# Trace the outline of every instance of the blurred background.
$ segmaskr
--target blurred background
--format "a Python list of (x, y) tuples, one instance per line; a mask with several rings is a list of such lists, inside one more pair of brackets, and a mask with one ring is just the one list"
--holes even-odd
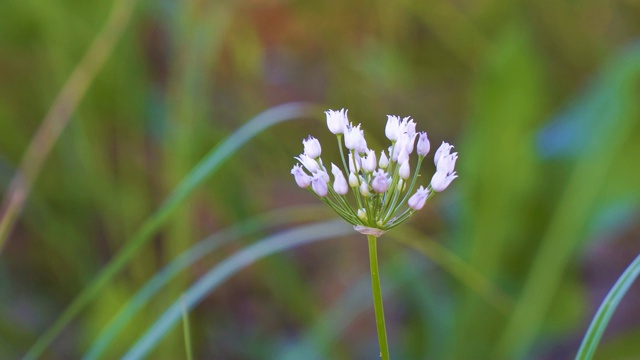
[[(71, 87), (76, 97), (61, 135), (46, 130), (44, 138), (56, 142), (46, 156), (22, 210), (0, 253), (0, 359), (22, 358), (84, 290), (96, 285), (96, 276), (125, 248), (198, 162), (253, 118), (252, 126), (271, 119), (292, 119), (266, 129), (242, 144), (160, 222), (140, 248), (42, 348), (40, 359), (74, 359), (93, 351), (95, 358), (114, 359), (124, 355), (187, 290), (208, 272), (268, 236), (336, 217), (309, 193), (298, 188), (289, 172), (306, 136), (312, 134), (322, 142), (325, 162), (338, 160), (334, 137), (326, 129), (323, 110), (347, 108), (352, 122), (362, 123), (371, 148), (383, 149), (386, 115), (412, 116), (436, 148), (444, 140), (457, 146), (459, 178), (405, 225), (381, 239), (379, 246), (391, 356), (396, 359), (572, 359), (597, 307), (619, 275), (640, 251), (640, 44), (640, 2), (636, 0), (522, 1), (266, 1), (3, 0), (0, 5), (0, 186), (5, 203), (23, 155), (65, 83), (80, 64), (90, 65), (79, 73), (89, 87)], [(370, 292), (367, 246), (362, 236), (329, 222), (326, 226), (341, 234), (314, 243), (278, 252), (243, 268), (210, 291), (190, 312), (189, 337), (195, 359), (374, 359), (379, 355)], [(613, 317), (596, 356), (601, 359), (640, 359), (640, 287), (633, 286)], [(107, 341), (104, 332), (146, 282), (190, 248), (200, 254), (155, 292), (145, 290), (150, 300), (128, 316)], [(177, 359), (186, 357), (182, 319), (151, 346), (150, 359)], [(200, 251), (196, 246), (213, 233), (221, 244), (215, 251)], [(428, 180), (434, 169), (429, 160), (421, 175)], [(97, 50), (84, 57), (98, 36)]]

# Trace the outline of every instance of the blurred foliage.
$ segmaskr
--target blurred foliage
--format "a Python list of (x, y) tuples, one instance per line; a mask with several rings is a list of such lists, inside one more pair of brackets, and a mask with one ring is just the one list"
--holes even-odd
[[(0, 259), (0, 359), (20, 358), (79, 294), (203, 156), (257, 113), (285, 102), (309, 100), (323, 109), (349, 108), (349, 116), (382, 144), (385, 114), (411, 115), (428, 134), (434, 147), (445, 139), (460, 151), (459, 179), (405, 226), (424, 235), (413, 240), (436, 239), (513, 298), (514, 305), (505, 315), (439, 263), (391, 240), (379, 242), (392, 358), (414, 359), (562, 359), (572, 357), (600, 300), (639, 248), (640, 48), (634, 43), (640, 33), (640, 1), (608, 0), (514, 2), (500, 1), (225, 1), (139, 2), (130, 25), (90, 88), (47, 160)], [(375, 358), (377, 349), (374, 320), (368, 293), (366, 242), (355, 235), (289, 250), (255, 263), (230, 279), (194, 308), (190, 318), (194, 358), (247, 359), (348, 359)], [(328, 157), (337, 154), (320, 110), (316, 117), (271, 127), (243, 147), (180, 207), (152, 240), (46, 350), (46, 359), (78, 358), (143, 284), (179, 255), (210, 234), (270, 210), (317, 201), (296, 187), (288, 173), (303, 137), (311, 133), (320, 138)], [(3, 195), (29, 142), (57, 94), (103, 24), (113, 2), (5, 0), (0, 3), (0, 183)], [(104, 358), (122, 357), (175, 300), (210, 269), (267, 234), (295, 226), (293, 219), (257, 233), (249, 233), (187, 267), (133, 316), (104, 353)], [(639, 358), (640, 313), (634, 304), (640, 292), (632, 288), (614, 317), (598, 358)], [(150, 358), (184, 358), (183, 333), (178, 325), (159, 342)], [(331, 217), (318, 210), (317, 221)]]

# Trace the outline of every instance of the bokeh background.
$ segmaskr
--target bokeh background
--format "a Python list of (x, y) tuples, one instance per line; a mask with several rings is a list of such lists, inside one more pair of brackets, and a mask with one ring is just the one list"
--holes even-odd
[[(323, 110), (348, 108), (351, 121), (362, 123), (372, 148), (383, 148), (386, 114), (413, 117), (435, 146), (449, 140), (459, 152), (458, 179), (405, 225), (381, 239), (379, 247), (392, 359), (572, 359), (592, 316), (612, 284), (640, 250), (640, 44), (640, 2), (634, 0), (524, 1), (471, 0), (387, 1), (209, 1), (3, 0), (0, 4), (0, 183), (4, 200), (25, 151), (64, 84), (81, 62), (92, 64), (87, 91), (71, 89), (81, 100), (44, 162), (23, 209), (0, 254), (0, 359), (21, 358), (112, 261), (201, 159), (249, 122), (252, 129), (275, 119), (291, 118), (249, 138), (237, 148), (184, 199), (173, 207), (149, 238), (42, 349), (42, 359), (76, 359), (94, 349), (109, 323), (145, 283), (186, 250), (202, 254), (159, 289), (115, 331), (99, 357), (110, 360), (124, 355), (185, 292), (208, 272), (266, 237), (297, 229), (302, 234), (319, 233), (318, 229), (299, 227), (336, 218), (309, 193), (298, 188), (289, 173), (304, 137), (311, 133), (322, 141), (325, 161), (336, 158), (335, 139), (326, 129)], [(189, 336), (196, 359), (377, 359), (377, 342), (369, 286), (367, 245), (361, 235), (345, 231), (322, 241), (282, 251), (246, 266), (211, 291), (190, 311)], [(596, 356), (601, 359), (640, 359), (640, 288), (634, 285), (616, 312)], [(153, 344), (149, 359), (177, 359), (186, 357), (182, 319)], [(213, 233), (223, 244), (209, 253), (194, 247)], [(97, 36), (105, 62), (83, 58)], [(344, 230), (344, 226), (328, 223), (321, 232)], [(428, 165), (421, 173), (428, 180), (434, 168)]]

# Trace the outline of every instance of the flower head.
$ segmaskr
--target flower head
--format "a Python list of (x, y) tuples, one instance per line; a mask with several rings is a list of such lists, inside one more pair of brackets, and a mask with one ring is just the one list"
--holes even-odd
[[(355, 126), (348, 122), (346, 109), (338, 111), (331, 110), (325, 111), (329, 131), (337, 135), (339, 140), (344, 136), (344, 145), (339, 141), (343, 168), (331, 162), (332, 183), (320, 156), (322, 152), (320, 142), (312, 136), (303, 141), (304, 153), (296, 157), (298, 162), (291, 171), (299, 187), (309, 189), (319, 196), (358, 231), (364, 234), (377, 236), (407, 220), (416, 211), (422, 209), (430, 196), (435, 192), (443, 191), (457, 176), (454, 170), (458, 155), (450, 150), (454, 147), (444, 141), (435, 154), (436, 172), (431, 179), (430, 185), (426, 187), (421, 186), (413, 193), (417, 181), (422, 160), (430, 151), (430, 143), (426, 132), (416, 132), (416, 123), (412, 118), (389, 115), (385, 128), (385, 135), (392, 142), (387, 151), (381, 151), (380, 156), (376, 158), (376, 152), (369, 149), (360, 124)], [(410, 159), (414, 149), (417, 154), (418, 160), (414, 170), (410, 165)]]

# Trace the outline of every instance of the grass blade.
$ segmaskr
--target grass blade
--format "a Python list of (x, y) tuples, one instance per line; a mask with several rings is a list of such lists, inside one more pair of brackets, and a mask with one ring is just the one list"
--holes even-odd
[(611, 318), (617, 307), (629, 288), (640, 274), (640, 256), (639, 254), (618, 279), (601, 304), (594, 317), (583, 339), (579, 350), (576, 356), (576, 360), (588, 360), (592, 358), (603, 334)]
[[(353, 233), (353, 228), (341, 220), (334, 220), (300, 227), (271, 236), (240, 251), (222, 262), (210, 270), (185, 292), (184, 301), (187, 308), (191, 309), (231, 276), (260, 259), (269, 255), (311, 242), (328, 239)], [(128, 360), (141, 358), (147, 354), (181, 318), (182, 308), (181, 300), (178, 300), (165, 312), (133, 346), (123, 358)]]
[(313, 105), (306, 103), (287, 103), (269, 109), (259, 114), (248, 122), (208, 153), (183, 180), (156, 211), (143, 223), (137, 232), (115, 256), (101, 272), (81, 292), (47, 331), (41, 336), (27, 353), (24, 359), (35, 359), (39, 357), (66, 325), (92, 300), (96, 297), (98, 293), (126, 264), (138, 251), (159, 229), (179, 205), (183, 203), (194, 190), (199, 185), (209, 176), (213, 174), (233, 154), (247, 142), (261, 132), (272, 126), (285, 121), (311, 116), (316, 112)]

